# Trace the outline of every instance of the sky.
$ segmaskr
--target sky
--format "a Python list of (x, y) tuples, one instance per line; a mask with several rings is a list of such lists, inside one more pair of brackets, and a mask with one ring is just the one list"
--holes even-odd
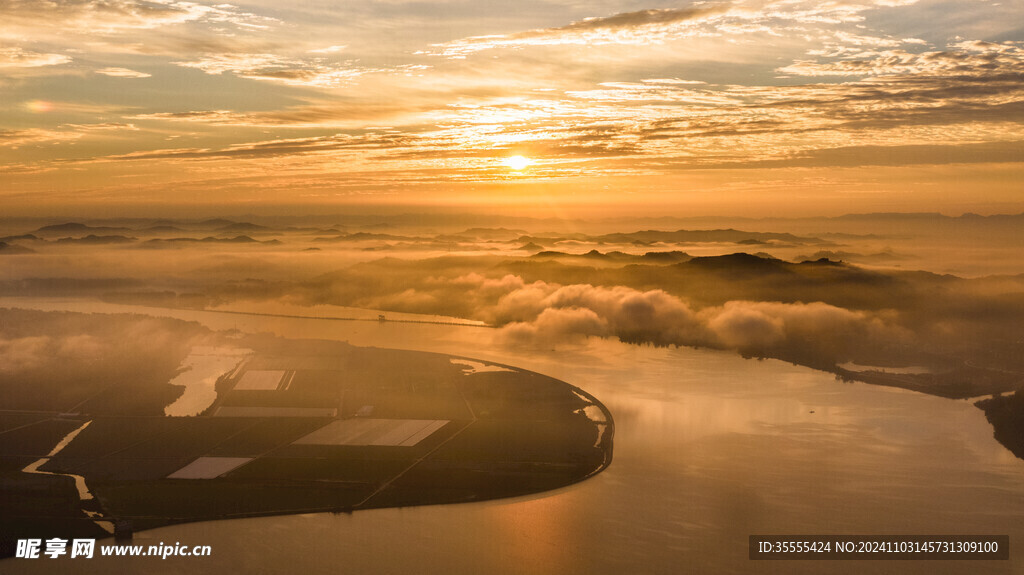
[(292, 211), (375, 207), (502, 210), (548, 215), (601, 214), (796, 216), (881, 211), (1019, 213), (1024, 204), (1024, 0), (741, 0), (714, 2), (425, 0), (254, 2), (223, 4), (169, 0), (0, 0), (0, 201), (9, 215)]

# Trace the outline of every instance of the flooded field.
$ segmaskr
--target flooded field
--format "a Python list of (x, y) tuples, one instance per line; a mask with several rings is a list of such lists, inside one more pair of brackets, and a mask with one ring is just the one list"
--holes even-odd
[(179, 368), (183, 371), (169, 383), (185, 387), (184, 393), (164, 410), (166, 416), (194, 416), (206, 410), (216, 399), (215, 382), (222, 376), (236, 369), (253, 350), (230, 348), (197, 347), (192, 349)]

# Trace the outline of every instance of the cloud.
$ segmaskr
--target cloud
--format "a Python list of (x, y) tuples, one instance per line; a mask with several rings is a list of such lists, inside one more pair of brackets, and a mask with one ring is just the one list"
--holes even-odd
[(549, 346), (575, 342), (590, 336), (615, 337), (625, 342), (672, 346), (701, 346), (735, 350), (754, 355), (792, 356), (809, 354), (819, 358), (842, 360), (863, 341), (882, 346), (908, 341), (909, 332), (893, 322), (894, 317), (881, 313), (851, 310), (821, 302), (789, 303), (737, 300), (697, 310), (685, 300), (659, 289), (639, 290), (625, 286), (563, 285), (544, 281), (526, 282), (520, 276), (486, 277), (475, 272), (452, 278), (430, 277), (411, 285), (374, 282), (374, 295), (355, 292), (355, 299), (343, 301), (346, 305), (420, 313), (438, 313), (469, 317), (500, 327), (500, 335), (508, 344)]
[(709, 329), (717, 335), (719, 341), (725, 346), (735, 348), (764, 348), (781, 342), (785, 337), (785, 325), (783, 320), (777, 316), (752, 307), (743, 302), (728, 302), (724, 308), (710, 314), (708, 325)]
[[(537, 160), (519, 179), (577, 178), (607, 175), (653, 176), (688, 169), (767, 166), (766, 162), (836, 161), (843, 151), (883, 149), (911, 141), (923, 146), (944, 147), (999, 142), (1021, 117), (1020, 45), (962, 40), (938, 50), (912, 37), (918, 30), (876, 28), (889, 18), (863, 19), (872, 10), (883, 16), (893, 3), (856, 0), (823, 3), (800, 0), (739, 1), (621, 12), (580, 19), (586, 12), (565, 12), (544, 24), (517, 25), (497, 35), (468, 37), (434, 47), (452, 57), (503, 46), (516, 49), (462, 63), (440, 62), (419, 81), (400, 76), (420, 64), (394, 65), (391, 61), (424, 62), (404, 51), (398, 56), (365, 47), (361, 35), (347, 35), (331, 21), (311, 26), (310, 38), (294, 38), (297, 28), (282, 25), (266, 34), (244, 34), (232, 26), (260, 21), (242, 9), (215, 3), (128, 0), (44, 2), (64, 29), (84, 22), (104, 47), (163, 54), (180, 47), (169, 63), (193, 70), (196, 90), (218, 89), (198, 100), (151, 100), (120, 117), (177, 139), (175, 145), (139, 135), (114, 145), (69, 148), (62, 158), (57, 150), (38, 162), (80, 167), (91, 161), (157, 160), (154, 169), (178, 174), (180, 165), (196, 160), (188, 179), (255, 176), (256, 162), (221, 162), (216, 175), (207, 160), (279, 158), (289, 171), (270, 170), (268, 188), (300, 172), (381, 187), (428, 181), (494, 182), (509, 177), (508, 170), (494, 170), (494, 158), (514, 152)], [(157, 60), (89, 57), (97, 75), (141, 79)], [(282, 92), (268, 85), (252, 99), (203, 74), (232, 76), (311, 90)], [(39, 139), (44, 133), (26, 128), (60, 131), (41, 117), (11, 126), (6, 141)], [(0, 9), (7, 16), (46, 20), (34, 2), (7, 2)], [(40, 42), (21, 51), (27, 63), (66, 52)], [(401, 45), (420, 46), (440, 38), (425, 33)], [(529, 46), (568, 45), (537, 57)], [(851, 162), (879, 157), (880, 153), (844, 154)], [(606, 44), (588, 62), (583, 45)], [(147, 82), (124, 83), (125, 89), (145, 89)], [(786, 82), (770, 78), (776, 73), (791, 76)], [(75, 39), (84, 52), (95, 46)], [(317, 13), (298, 10), (298, 18)], [(709, 60), (731, 63), (720, 68)]]
[(203, 21), (257, 28), (262, 28), (277, 20), (241, 11), (229, 4), (207, 5), (194, 2), (171, 0), (7, 0), (0, 4), (0, 16), (11, 29), (23, 28), (39, 30), (45, 29), (70, 35), (107, 34), (133, 30), (145, 30), (197, 21)]
[(611, 16), (587, 18), (561, 27), (519, 33), (512, 36), (514, 38), (525, 38), (546, 37), (552, 34), (556, 35), (567, 32), (612, 31), (652, 26), (675, 24), (694, 20), (708, 15), (721, 13), (727, 10), (728, 4), (680, 9), (650, 9), (616, 14)]
[(138, 152), (102, 158), (99, 161), (120, 160), (234, 158), (260, 158), (346, 152), (354, 152), (385, 148), (396, 145), (396, 139), (404, 137), (400, 135), (376, 133), (367, 133), (362, 135), (337, 134), (329, 136), (323, 136), (260, 141), (234, 145), (218, 149), (190, 148), (162, 149)]
[(343, 107), (326, 105), (308, 106), (253, 112), (241, 112), (230, 110), (197, 110), (181, 112), (161, 112), (131, 115), (126, 119), (198, 123), (222, 126), (263, 127), (320, 128), (336, 128), (340, 127), (365, 128), (367, 121), (377, 118), (390, 118), (404, 114), (413, 113), (419, 110), (397, 103), (367, 102), (348, 105)]
[(275, 81), (290, 85), (323, 87), (336, 86), (353, 80), (374, 70), (357, 67), (350, 63), (333, 64), (284, 57), (272, 54), (212, 54), (195, 61), (175, 62), (179, 66), (198, 69), (208, 74), (219, 75), (228, 72), (243, 78), (262, 80)]
[(652, 9), (621, 13), (609, 16), (589, 18), (558, 27), (531, 30), (503, 35), (473, 37), (438, 45), (439, 51), (431, 54), (462, 59), (472, 53), (490, 49), (529, 46), (571, 44), (584, 45), (646, 43), (670, 32), (680, 35), (687, 24), (722, 14), (728, 10), (728, 3), (680, 9)]
[(208, 55), (196, 61), (186, 62), (174, 62), (179, 66), (198, 69), (208, 74), (219, 75), (225, 72), (232, 72), (240, 75), (255, 74), (262, 70), (273, 70), (282, 69), (295, 65), (298, 61), (271, 54), (233, 54), (229, 53)]
[(125, 68), (113, 67), (110, 67), (97, 70), (95, 73), (112, 77), (125, 78), (147, 78), (152, 76), (150, 74)]
[(43, 336), (33, 336), (10, 339), (0, 339), (0, 373), (16, 373), (26, 370), (38, 368), (49, 360), (48, 350), (52, 347), (51, 337)]
[(675, 344), (680, 345), (693, 344), (704, 339), (701, 327), (689, 305), (680, 299), (661, 290), (654, 290), (643, 292), (621, 286), (610, 288), (585, 285), (572, 285), (559, 288), (541, 302), (544, 308), (582, 308), (592, 310), (607, 323), (612, 334), (627, 342), (645, 342), (663, 345)]
[[(1024, 140), (951, 145), (902, 145), (825, 148), (804, 152), (791, 158), (748, 163), (745, 167), (752, 168), (856, 166), (896, 166), (987, 163), (1024, 163)], [(1020, 106), (1013, 115), (1024, 116), (1024, 106)]]
[[(14, 65), (40, 67), (71, 62), (70, 54), (86, 54), (91, 61), (103, 61), (104, 54), (192, 54), (202, 45), (209, 49), (235, 49), (255, 43), (266, 44), (266, 38), (253, 38), (259, 33), (264, 33), (280, 21), (248, 12), (228, 4), (213, 5), (181, 0), (0, 0), (0, 42), (17, 46), (0, 50), (0, 70)], [(122, 68), (110, 67), (107, 75), (123, 77), (144, 77), (121, 72)], [(51, 52), (59, 46), (60, 53)]]
[[(490, 181), (507, 177), (507, 170), (496, 169), (494, 159), (514, 152), (538, 159), (528, 175), (545, 178), (608, 174), (667, 173), (681, 170), (839, 165), (848, 166), (1016, 161), (1017, 147), (1006, 135), (1006, 126), (1024, 121), (1024, 87), (1020, 83), (1022, 53), (1015, 43), (959, 42), (942, 51), (907, 52), (887, 50), (855, 60), (878, 63), (843, 65), (900, 72), (846, 82), (769, 86), (720, 85), (675, 78), (652, 78), (629, 82), (604, 82), (591, 89), (519, 96), (489, 95), (446, 100), (441, 93), (410, 105), (394, 100), (372, 102), (357, 98), (277, 110), (241, 112), (226, 109), (136, 114), (126, 119), (248, 127), (334, 128), (329, 135), (247, 141), (218, 146), (147, 150), (94, 158), (98, 162), (126, 160), (169, 160), (293, 158), (289, 174), (323, 172), (326, 166), (350, 177), (349, 182), (470, 181)], [(211, 74), (235, 73), (285, 81), (318, 83), (314, 76), (287, 79), (291, 71), (304, 69), (301, 61), (268, 54), (212, 58), (198, 67)], [(41, 133), (9, 134), (7, 140), (39, 138)], [(397, 127), (365, 130), (369, 121)]]
[(722, 347), (746, 352), (783, 349), (799, 350), (804, 353), (811, 349), (818, 355), (836, 358), (844, 351), (855, 346), (857, 341), (896, 342), (908, 336), (908, 332), (899, 327), (888, 325), (881, 319), (866, 312), (849, 310), (820, 302), (798, 303), (731, 301), (723, 305), (702, 310), (701, 315), (707, 327)]
[[(103, 339), (90, 334), (81, 333), (7, 338), (0, 337), (0, 373), (16, 373), (43, 368), (54, 362), (81, 360), (86, 360), (110, 353), (116, 344), (108, 339)], [(150, 335), (143, 330), (136, 334), (145, 338)]]
[(32, 68), (61, 65), (71, 62), (72, 58), (62, 54), (46, 53), (40, 53), (21, 49), (14, 46), (14, 48), (0, 48), (0, 69), (21, 68)]
[[(66, 406), (74, 405), (116, 382), (108, 380), (111, 375), (129, 375), (132, 380), (159, 385), (167, 380), (165, 374), (149, 371), (154, 369), (173, 374), (177, 361), (191, 346), (208, 342), (210, 333), (196, 324), (146, 316), (87, 314), (10, 309), (0, 309), (0, 375), (4, 380), (7, 398), (34, 410), (38, 393), (77, 397)], [(54, 379), (64, 375), (84, 378), (83, 387), (98, 386), (90, 393), (74, 389), (46, 388)]]
[(508, 318), (506, 302), (513, 301), (521, 316), (519, 320), (503, 324), (502, 333), (510, 342), (549, 345), (576, 337), (613, 336), (630, 343), (649, 343), (657, 345), (702, 346), (736, 350), (753, 354), (812, 354), (818, 357), (839, 358), (853, 347), (850, 341), (896, 342), (908, 337), (906, 331), (866, 312), (853, 311), (820, 302), (800, 303), (734, 301), (696, 311), (684, 300), (660, 290), (641, 291), (622, 286), (608, 287), (585, 285), (555, 286), (544, 284), (516, 289), (506, 294), (492, 310), (483, 310), (482, 317)]
[(0, 147), (17, 148), (26, 145), (36, 145), (77, 140), (87, 136), (95, 136), (99, 133), (119, 131), (139, 131), (135, 124), (110, 122), (111, 123), (83, 124), (63, 124), (54, 129), (38, 129), (34, 128), (21, 130), (6, 130), (0, 129)]
[(345, 45), (335, 45), (324, 48), (308, 50), (308, 53), (317, 53), (328, 54), (335, 53), (339, 52), (343, 50), (348, 47)]
[[(775, 38), (807, 36), (824, 28), (860, 23), (865, 19), (863, 13), (872, 10), (913, 4), (917, 1), (878, 1), (810, 2), (798, 0), (781, 0), (761, 3), (745, 2), (697, 3), (689, 8), (650, 9), (619, 13), (608, 16), (586, 18), (563, 26), (528, 30), (506, 34), (470, 37), (434, 45), (435, 51), (424, 51), (420, 53), (460, 59), (481, 51), (499, 48), (521, 48), (529, 46), (577, 45), (597, 46), (608, 44), (631, 45), (657, 44), (687, 38), (734, 38), (754, 34)], [(832, 31), (834, 40), (860, 46), (898, 46), (899, 40), (864, 35), (844, 30)]]
[(782, 73), (803, 76), (848, 76), (871, 77), (906, 76), (961, 76), (976, 77), (1000, 73), (1019, 74), (1024, 72), (1024, 51), (1018, 43), (963, 42), (950, 46), (950, 50), (913, 53), (902, 50), (888, 50), (870, 53), (868, 58), (838, 60), (827, 62), (804, 60), (776, 69)]
[(104, 131), (140, 131), (136, 125), (131, 123), (111, 122), (104, 123), (88, 124), (66, 124), (61, 126), (83, 132)]
[(0, 129), (0, 147), (17, 148), (24, 145), (73, 140), (81, 137), (82, 133), (53, 130), (37, 129), (13, 130), (4, 130)]
[(577, 342), (590, 336), (606, 336), (609, 331), (608, 322), (599, 316), (592, 310), (584, 308), (570, 308), (566, 309), (545, 309), (534, 321), (512, 323), (503, 328), (501, 335), (506, 342), (516, 345), (541, 345), (546, 346)]

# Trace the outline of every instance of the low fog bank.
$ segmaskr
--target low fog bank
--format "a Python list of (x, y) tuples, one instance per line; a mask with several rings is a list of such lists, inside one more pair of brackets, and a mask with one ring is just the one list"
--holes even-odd
[(592, 335), (617, 337), (625, 341), (661, 345), (691, 345), (733, 349), (750, 356), (778, 357), (825, 369), (850, 360), (873, 366), (927, 364), (946, 372), (968, 363), (999, 369), (1018, 369), (1020, 341), (1024, 340), (1024, 277), (970, 280), (917, 272), (878, 272), (832, 262), (796, 264), (741, 254), (698, 259), (666, 266), (635, 265), (613, 270), (539, 262), (452, 258), (416, 261), (385, 260), (354, 266), (284, 292), (260, 294), (306, 304), (324, 303), (466, 317), (501, 326), (509, 341), (547, 345)]
[[(954, 218), (932, 214), (878, 214), (827, 219), (714, 221), (661, 218), (631, 220), (635, 228), (615, 219), (595, 222), (434, 214), (405, 214), (385, 216), (182, 220), (113, 220), (82, 222), (4, 222), (7, 235), (0, 238), (0, 295), (94, 297), (121, 303), (201, 308), (241, 302), (264, 302), (308, 306), (323, 304), (473, 319), (497, 326), (508, 345), (558, 347), (590, 336), (611, 337), (638, 344), (698, 346), (735, 350), (749, 357), (773, 357), (879, 383), (923, 387), (942, 395), (967, 396), (1014, 388), (1024, 367), (1024, 265), (1020, 256), (1024, 240), (1022, 216), (966, 216)], [(891, 374), (849, 372), (838, 366), (850, 362), (875, 367), (927, 365), (934, 374), (898, 378)], [(975, 277), (915, 269), (1002, 270), (1008, 273)], [(16, 359), (35, 343), (8, 344), (4, 353)]]
[[(670, 346), (695, 346), (734, 350), (748, 357), (771, 357), (835, 372), (838, 376), (919, 389), (946, 396), (967, 397), (1016, 388), (1024, 367), (1021, 351), (1024, 329), (1024, 276), (967, 279), (930, 273), (874, 270), (827, 260), (797, 263), (737, 252), (726, 256), (695, 257), (674, 263), (630, 264), (615, 267), (587, 266), (585, 257), (571, 264), (545, 258), (488, 256), (450, 256), (422, 259), (386, 258), (357, 264), (326, 274), (293, 280), (249, 278), (209, 283), (190, 292), (160, 291), (128, 287), (101, 293), (107, 301), (181, 307), (214, 307), (240, 302), (263, 302), (296, 306), (331, 305), (466, 318), (496, 326), (507, 345), (551, 347), (574, 344), (587, 337), (614, 337), (630, 343)], [(908, 375), (882, 374), (882, 367), (927, 365), (932, 373)], [(849, 362), (878, 368), (861, 374), (838, 367)]]
[(181, 394), (182, 387), (167, 384), (178, 371), (181, 361), (194, 345), (208, 345), (217, 340), (216, 336), (198, 324), (176, 320), (138, 315), (113, 315), (54, 312), (0, 308), (0, 408), (11, 410), (36, 410), (66, 412), (92, 411), (97, 413), (161, 415), (164, 406)]

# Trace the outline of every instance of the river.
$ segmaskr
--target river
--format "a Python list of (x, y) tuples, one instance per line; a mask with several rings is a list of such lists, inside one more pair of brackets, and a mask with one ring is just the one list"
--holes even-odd
[[(312, 514), (187, 524), (137, 533), (134, 544), (211, 545), (213, 556), (190, 558), (104, 558), (59, 560), (60, 572), (143, 571), (150, 573), (386, 573), (435, 574), (846, 573), (1024, 573), (1024, 464), (996, 442), (982, 412), (969, 403), (897, 389), (836, 381), (832, 375), (774, 360), (746, 360), (728, 352), (636, 346), (597, 338), (558, 350), (512, 349), (502, 344), (496, 330), (478, 327), (366, 321), (336, 321), (124, 306), (72, 300), (0, 298), (0, 307), (144, 313), (198, 321), (214, 329), (272, 332), (281, 336), (346, 340), (353, 344), (441, 352), (517, 366), (562, 379), (595, 395), (615, 416), (615, 458), (607, 470), (579, 484), (535, 496), (479, 503), (362, 511), (351, 514)], [(751, 561), (746, 554), (749, 534), (1010, 534), (1011, 561)], [(59, 562), (44, 559), (0, 561), (0, 573), (53, 573)]]

